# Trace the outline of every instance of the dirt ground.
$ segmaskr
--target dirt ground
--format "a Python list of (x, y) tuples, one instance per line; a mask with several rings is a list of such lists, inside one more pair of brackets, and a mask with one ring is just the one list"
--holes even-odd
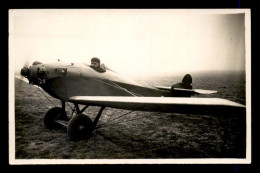
[[(234, 115), (230, 116), (187, 115), (166, 113), (140, 112), (131, 112), (126, 110), (112, 109), (107, 108), (105, 109), (99, 122), (99, 128), (94, 131), (90, 139), (76, 142), (71, 141), (66, 133), (66, 129), (54, 130), (50, 130), (45, 127), (43, 123), (43, 118), (46, 112), (55, 105), (61, 107), (60, 101), (53, 98), (36, 87), (29, 85), (18, 79), (15, 79), (15, 155), (16, 159), (40, 159), (44, 158), (49, 159), (109, 159), (160, 158), (245, 158), (245, 117), (238, 116)], [(89, 107), (84, 113), (89, 116), (93, 120), (99, 109), (98, 107)], [(69, 116), (71, 112), (70, 107), (65, 105)], [(121, 118), (110, 121), (124, 114), (128, 114)]]

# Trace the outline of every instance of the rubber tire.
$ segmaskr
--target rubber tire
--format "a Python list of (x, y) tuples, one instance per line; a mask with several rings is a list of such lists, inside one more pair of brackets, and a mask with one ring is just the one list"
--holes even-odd
[(76, 141), (82, 140), (84, 139), (88, 139), (92, 133), (93, 129), (93, 124), (91, 119), (87, 116), (83, 114), (77, 114), (70, 120), (67, 129), (68, 135), (71, 140)]
[(44, 118), (44, 125), (49, 129), (58, 129), (62, 127), (63, 126), (55, 122), (56, 119), (63, 120), (67, 120), (67, 116), (65, 112), (61, 109), (63, 108), (58, 107), (54, 107), (50, 109), (49, 109), (45, 115)]

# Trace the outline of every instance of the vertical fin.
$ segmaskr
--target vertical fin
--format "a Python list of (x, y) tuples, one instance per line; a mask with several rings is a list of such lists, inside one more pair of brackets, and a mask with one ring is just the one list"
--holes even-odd
[(192, 78), (190, 74), (186, 74), (183, 78), (182, 83), (185, 89), (192, 89)]

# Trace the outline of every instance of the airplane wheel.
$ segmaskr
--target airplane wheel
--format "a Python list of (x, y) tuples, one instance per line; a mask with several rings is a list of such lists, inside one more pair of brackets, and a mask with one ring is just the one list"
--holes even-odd
[(84, 139), (88, 139), (90, 136), (93, 130), (93, 124), (91, 119), (87, 116), (83, 114), (77, 114), (69, 121), (68, 128), (67, 127), (68, 136), (69, 136), (71, 140), (76, 141)]
[(61, 127), (62, 126), (54, 121), (57, 120), (67, 120), (67, 116), (65, 112), (61, 109), (63, 108), (58, 107), (54, 107), (52, 108), (45, 114), (44, 118), (44, 122), (45, 126), (49, 129), (57, 129)]

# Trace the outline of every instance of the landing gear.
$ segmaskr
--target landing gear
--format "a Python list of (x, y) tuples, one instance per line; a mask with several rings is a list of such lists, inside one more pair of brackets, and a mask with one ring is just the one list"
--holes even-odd
[(71, 140), (76, 141), (84, 139), (88, 139), (91, 135), (93, 131), (96, 126), (104, 108), (105, 107), (101, 107), (94, 121), (94, 122), (86, 115), (82, 114), (82, 113), (88, 106), (89, 105), (85, 106), (81, 111), (79, 108), (77, 104), (75, 104), (76, 109), (78, 114), (71, 118), (71, 119), (68, 124), (67, 128), (68, 136), (69, 136)]
[(67, 120), (67, 116), (65, 111), (63, 111), (63, 109), (59, 107), (55, 107), (51, 108), (45, 115), (44, 118), (44, 122), (45, 126), (49, 129), (59, 129), (57, 128), (63, 127), (58, 123), (55, 121), (59, 120)]
[(58, 107), (51, 108), (45, 115), (44, 119), (44, 123), (47, 128), (50, 129), (57, 129), (63, 126), (63, 127), (67, 127), (67, 131), (68, 135), (71, 140), (76, 141), (84, 139), (88, 139), (91, 135), (98, 122), (99, 119), (105, 107), (103, 107), (102, 106), (93, 122), (87, 115), (83, 114), (82, 114), (88, 106), (87, 104), (83, 109), (80, 110), (78, 104), (74, 103), (76, 108), (77, 114), (75, 115), (69, 120), (65, 111), (65, 101), (62, 100), (62, 108)]
[(93, 130), (93, 124), (91, 119), (87, 116), (83, 114), (77, 114), (69, 121), (67, 129), (68, 135), (69, 136), (71, 140), (76, 141), (83, 139), (88, 139), (90, 136)]

